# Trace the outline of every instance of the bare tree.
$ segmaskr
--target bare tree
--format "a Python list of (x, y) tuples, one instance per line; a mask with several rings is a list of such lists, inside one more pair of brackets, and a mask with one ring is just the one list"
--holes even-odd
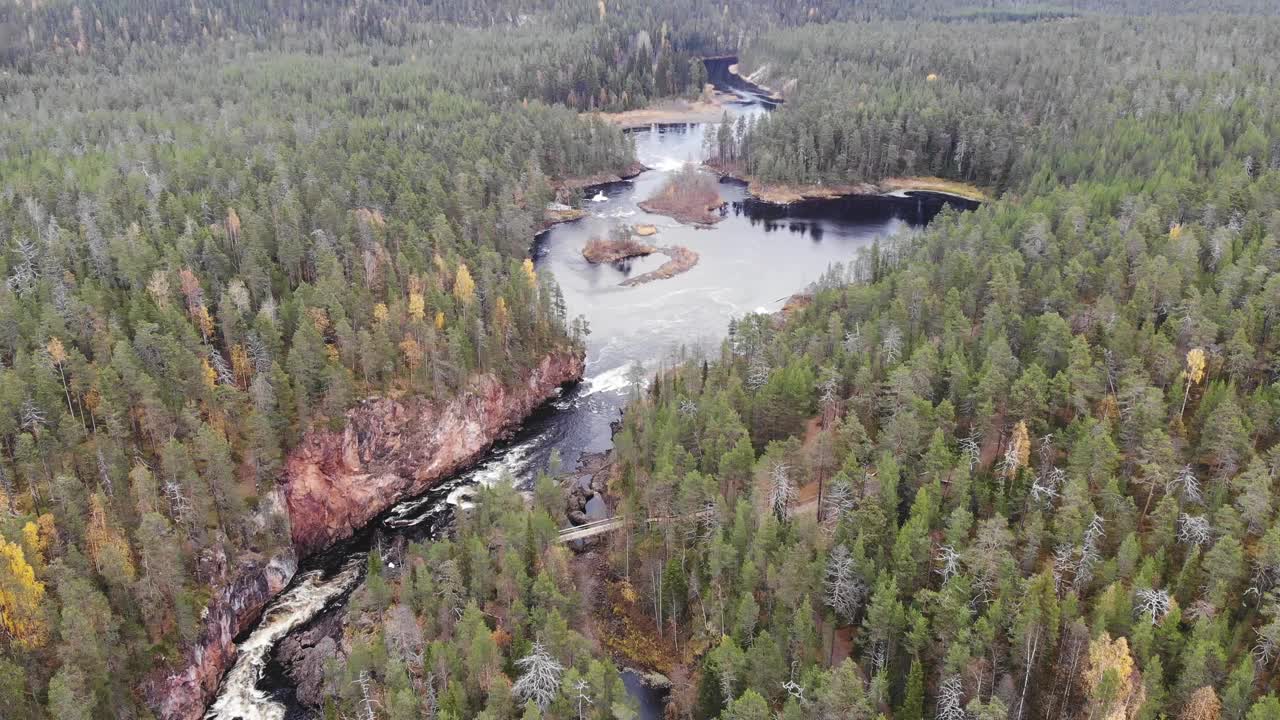
[(902, 351), (902, 332), (894, 325), (890, 325), (884, 331), (881, 343), (881, 349), (888, 364), (893, 364), (901, 357)]
[(559, 691), (561, 678), (564, 668), (556, 659), (549, 654), (540, 642), (535, 642), (530, 653), (515, 663), (522, 673), (512, 687), (512, 693), (523, 701), (533, 700), (540, 709), (545, 709), (555, 698)]
[(779, 520), (785, 519), (789, 507), (795, 498), (796, 492), (794, 485), (789, 476), (789, 466), (782, 463), (776, 463), (771, 472), (770, 505)]
[(354, 683), (360, 688), (361, 696), (359, 710), (359, 716), (361, 720), (376, 720), (376, 714), (374, 709), (375, 703), (372, 697), (371, 690), (371, 684), (368, 671), (363, 671)]
[(22, 428), (34, 433), (42, 429), (48, 425), (47, 417), (45, 413), (34, 401), (29, 395), (24, 400), (20, 412)]
[(832, 484), (828, 489), (823, 499), (824, 510), (823, 515), (823, 530), (829, 533), (834, 532), (840, 521), (845, 515), (856, 507), (856, 499), (853, 494), (852, 489), (847, 481), (839, 481)]
[(1101, 559), (1100, 549), (1097, 544), (1104, 538), (1103, 519), (1096, 512), (1090, 524), (1086, 530), (1079, 554), (1080, 556), (1075, 568), (1075, 575), (1074, 582), (1077, 589), (1082, 588), (1093, 576), (1093, 569)]
[(1177, 527), (1177, 538), (1182, 543), (1195, 546), (1206, 546), (1212, 541), (1213, 532), (1209, 521), (1202, 515), (1191, 515), (1184, 513), (1179, 516)]
[(957, 674), (943, 680), (939, 688), (937, 720), (966, 720), (966, 713), (963, 707), (963, 689), (961, 679)]
[(749, 389), (753, 391), (757, 391), (767, 383), (771, 374), (771, 369), (762, 359), (758, 358), (751, 364), (749, 369), (746, 384)]
[(1162, 621), (1171, 609), (1172, 599), (1167, 590), (1146, 588), (1138, 591), (1136, 595), (1138, 601), (1134, 609), (1138, 617), (1149, 616), (1151, 624), (1155, 625)]
[(690, 418), (696, 416), (698, 409), (697, 404), (691, 400), (686, 398), (681, 400), (679, 408), (680, 415), (685, 418)]
[(848, 353), (853, 354), (861, 353), (864, 347), (862, 333), (860, 323), (851, 330), (846, 333), (844, 339), (844, 348)]
[(959, 573), (960, 569), (960, 562), (961, 558), (958, 552), (950, 545), (944, 545), (940, 547), (937, 560), (941, 566), (934, 571), (942, 576), (942, 582), (944, 585), (953, 577)]
[(976, 428), (971, 434), (961, 439), (959, 443), (962, 455), (968, 463), (968, 467), (971, 471), (980, 461), (981, 451)]
[(1203, 501), (1200, 482), (1195, 475), (1193, 468), (1189, 464), (1184, 466), (1172, 480), (1166, 486), (1166, 494), (1178, 490), (1186, 501), (1198, 504)]
[(594, 704), (592, 699), (587, 692), (589, 688), (589, 683), (584, 679), (580, 679), (574, 685), (574, 700), (577, 706), (577, 712), (579, 720), (584, 720), (586, 716), (585, 711), (586, 706), (590, 706)]
[(825, 602), (840, 616), (848, 620), (852, 620), (867, 595), (867, 586), (859, 575), (847, 547), (842, 544), (833, 548), (828, 560), (824, 582)]

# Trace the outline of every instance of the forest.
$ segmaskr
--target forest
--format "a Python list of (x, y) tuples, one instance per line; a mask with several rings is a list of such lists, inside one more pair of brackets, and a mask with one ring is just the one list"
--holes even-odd
[(502, 483), (481, 490), (445, 540), (409, 545), (397, 569), (375, 552), (344, 614), (341, 653), (321, 673), (323, 718), (636, 718), (620, 667), (659, 671), (671, 681), (666, 712), (675, 719), (1272, 720), (1280, 717), (1280, 330), (1280, 21), (1264, 0), (1075, 0), (1060, 5), (866, 0), (623, 3), (600, 0), (313, 1), (32, 0), (0, 6), (0, 571), (0, 717), (64, 720), (156, 717), (142, 685), (174, 671), (228, 574), (291, 543), (279, 491), (285, 459), (309, 430), (343, 428), (347, 411), (366, 396), (457, 398), (481, 374), (515, 385), (549, 352), (579, 349), (587, 329), (528, 255), (548, 204), (634, 165), (630, 138), (593, 115), (702, 92), (705, 56), (730, 54), (786, 100), (774, 113), (719, 129), (710, 162), (727, 173), (774, 183), (844, 185), (923, 175), (980, 187), (996, 198), (972, 213), (946, 212), (922, 231), (891, 236), (818, 279), (785, 314), (738, 317), (718, 353), (677, 357), (631, 400), (610, 453), (607, 495), (619, 516), (670, 521), (632, 524), (581, 554), (555, 541), (567, 506), (556, 462), (523, 491)]

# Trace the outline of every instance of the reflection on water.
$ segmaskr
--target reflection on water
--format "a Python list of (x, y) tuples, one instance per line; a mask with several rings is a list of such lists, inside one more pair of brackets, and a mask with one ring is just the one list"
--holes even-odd
[[(729, 206), (725, 219), (710, 229), (692, 227), (641, 210), (636, 204), (657, 192), (672, 171), (704, 157), (703, 140), (715, 125), (663, 125), (634, 133), (638, 158), (652, 169), (631, 181), (603, 187), (606, 202), (592, 203), (587, 219), (553, 228), (535, 242), (534, 259), (539, 271), (553, 273), (563, 292), (570, 314), (583, 314), (589, 325), (586, 382), (565, 397), (567, 407), (553, 419), (554, 428), (540, 430), (519, 466), (508, 468), (524, 479), (544, 464), (552, 448), (558, 449), (567, 468), (582, 454), (609, 448), (611, 428), (639, 375), (631, 367), (638, 362), (648, 374), (682, 348), (715, 350), (724, 337), (730, 318), (758, 311), (775, 311), (793, 294), (821, 276), (832, 264), (852, 262), (860, 248), (892, 233), (907, 231), (932, 217), (942, 205), (938, 199), (856, 197), (779, 206), (753, 200), (740, 183), (722, 182), (718, 188)], [(620, 281), (663, 264), (665, 257), (652, 256), (618, 264), (592, 265), (580, 255), (587, 239), (604, 236), (619, 223), (656, 225), (659, 233), (646, 241), (660, 245), (683, 245), (699, 253), (701, 262), (685, 274), (634, 287), (619, 287)]]

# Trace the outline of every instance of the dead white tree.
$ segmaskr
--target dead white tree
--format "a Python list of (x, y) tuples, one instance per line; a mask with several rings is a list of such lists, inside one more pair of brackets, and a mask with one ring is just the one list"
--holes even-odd
[(1075, 548), (1067, 544), (1063, 544), (1056, 547), (1054, 553), (1054, 559), (1052, 571), (1055, 585), (1055, 592), (1061, 594), (1066, 575), (1075, 573)]
[(29, 395), (24, 400), (20, 411), (21, 423), (22, 428), (31, 432), (35, 432), (46, 427), (48, 423), (46, 414), (34, 401)]
[(851, 354), (857, 354), (862, 352), (864, 346), (862, 333), (860, 323), (851, 330), (846, 333), (843, 344), (846, 351)]
[(540, 642), (535, 642), (530, 653), (515, 663), (522, 673), (512, 687), (513, 694), (524, 702), (531, 700), (541, 709), (545, 709), (555, 698), (559, 691), (561, 678), (564, 668), (556, 659), (549, 654)]
[(1184, 513), (1179, 516), (1177, 527), (1177, 539), (1184, 544), (1195, 546), (1204, 546), (1209, 544), (1212, 540), (1213, 533), (1212, 528), (1207, 518), (1201, 515), (1191, 515)]
[(788, 465), (781, 463), (775, 463), (771, 472), (771, 483), (769, 499), (771, 507), (779, 520), (785, 519), (789, 506), (795, 500), (796, 491), (789, 475), (790, 470)]
[(824, 597), (826, 604), (840, 616), (852, 621), (866, 596), (867, 588), (865, 583), (858, 573), (847, 547), (842, 544), (833, 548), (828, 560), (824, 582)]
[(224, 385), (235, 385), (235, 376), (231, 367), (227, 362), (222, 354), (215, 348), (211, 347), (209, 355), (210, 364), (217, 376), (218, 383)]
[(1198, 504), (1202, 502), (1201, 485), (1190, 464), (1184, 466), (1172, 480), (1166, 486), (1166, 494), (1178, 490), (1185, 501)]
[(1146, 588), (1136, 592), (1137, 602), (1134, 609), (1137, 617), (1149, 616), (1152, 625), (1159, 624), (1170, 611), (1172, 604), (1172, 599), (1167, 590)]
[(937, 720), (965, 720), (966, 713), (963, 707), (963, 690), (961, 678), (957, 675), (944, 679), (939, 688)]
[(8, 288), (23, 298), (33, 291), (40, 278), (40, 274), (38, 269), (39, 249), (35, 242), (25, 237), (16, 238), (16, 248), (19, 258), (13, 267), (11, 274), (8, 280)]
[(782, 687), (790, 697), (795, 699), (801, 706), (807, 706), (808, 700), (804, 694), (804, 687), (797, 682), (795, 678), (798, 661), (791, 663), (791, 673), (790, 677), (786, 682), (782, 683)]
[(762, 359), (758, 358), (749, 367), (746, 385), (752, 392), (757, 391), (765, 385), (769, 380), (771, 373), (771, 368)]
[(1037, 475), (1033, 481), (1029, 493), (1032, 501), (1046, 509), (1052, 507), (1053, 503), (1060, 496), (1059, 489), (1062, 477), (1066, 474), (1059, 468), (1054, 467)]
[(885, 360), (889, 364), (896, 363), (901, 356), (902, 350), (902, 333), (895, 325), (891, 325), (884, 330), (882, 337), (881, 347)]
[(686, 398), (681, 400), (679, 408), (679, 414), (685, 418), (691, 418), (696, 416), (698, 409), (697, 405), (693, 401)]
[(856, 508), (856, 501), (852, 489), (847, 481), (838, 481), (830, 485), (823, 499), (823, 530), (829, 534), (835, 531), (843, 517)]
[(940, 567), (934, 570), (942, 577), (942, 584), (945, 585), (949, 580), (960, 572), (960, 564), (961, 558), (958, 552), (950, 545), (944, 545), (940, 547), (937, 559)]
[(981, 450), (976, 429), (971, 434), (961, 439), (959, 442), (961, 453), (967, 462), (970, 471), (978, 464), (981, 454)]
[(589, 684), (585, 679), (581, 679), (574, 683), (573, 689), (575, 693), (574, 700), (577, 706), (577, 712), (579, 720), (584, 720), (586, 716), (585, 712), (585, 708), (594, 705), (593, 700), (587, 692), (589, 688)]
[(367, 671), (362, 671), (355, 683), (360, 688), (361, 698), (359, 711), (361, 720), (376, 720), (376, 714), (374, 708), (376, 702), (372, 699), (371, 685), (369, 675)]
[(1100, 549), (1098, 545), (1104, 536), (1103, 518), (1096, 513), (1085, 533), (1079, 552), (1079, 559), (1076, 564), (1074, 582), (1077, 589), (1081, 589), (1093, 576), (1093, 569), (1101, 559)]

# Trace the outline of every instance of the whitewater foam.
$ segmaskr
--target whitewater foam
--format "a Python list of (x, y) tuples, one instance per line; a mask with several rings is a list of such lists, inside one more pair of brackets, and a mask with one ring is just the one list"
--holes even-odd
[(351, 557), (337, 574), (325, 581), (322, 570), (314, 570), (305, 574), (288, 590), (270, 605), (258, 626), (239, 647), (236, 663), (224, 679), (221, 691), (205, 716), (205, 720), (285, 720), (286, 706), (273, 700), (256, 686), (264, 674), (270, 652), (281, 639), (319, 614), (332, 601), (353, 588), (359, 580), (361, 568), (367, 556), (362, 553)]

